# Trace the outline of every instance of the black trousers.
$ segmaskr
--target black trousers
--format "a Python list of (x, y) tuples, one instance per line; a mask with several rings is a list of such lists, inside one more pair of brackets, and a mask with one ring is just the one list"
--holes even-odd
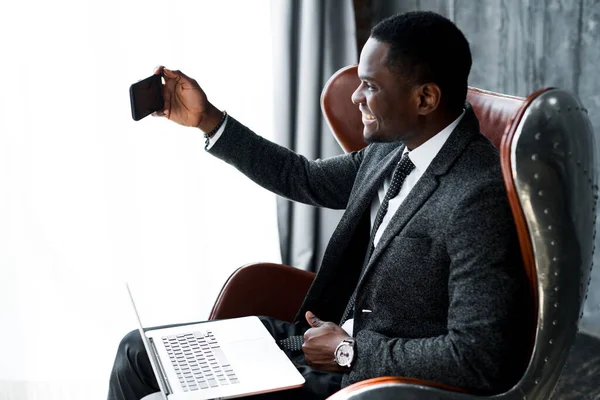
[[(160, 391), (151, 366), (149, 359), (138, 331), (136, 330), (126, 335), (122, 340), (119, 346), (111, 374), (109, 385), (108, 400), (138, 400), (149, 394)], [(304, 387), (254, 396), (250, 398), (257, 400), (290, 399), (308, 399), (313, 400), (324, 399), (340, 389), (342, 374), (338, 373), (331, 373), (312, 369), (306, 363), (302, 352), (285, 352), (306, 380)], [(278, 320), (268, 317), (259, 317), (265, 326), (277, 341), (291, 336), (303, 334), (305, 328), (291, 323)]]

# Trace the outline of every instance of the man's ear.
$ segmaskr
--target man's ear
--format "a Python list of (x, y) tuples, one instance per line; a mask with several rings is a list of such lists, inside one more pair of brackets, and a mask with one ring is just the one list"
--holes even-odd
[(417, 88), (417, 94), (418, 98), (417, 102), (418, 106), (418, 111), (420, 115), (427, 115), (436, 110), (440, 103), (441, 99), (441, 91), (438, 85), (434, 83), (426, 83)]

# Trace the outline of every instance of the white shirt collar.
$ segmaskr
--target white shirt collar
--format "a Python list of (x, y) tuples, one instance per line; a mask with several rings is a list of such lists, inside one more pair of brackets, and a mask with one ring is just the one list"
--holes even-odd
[(419, 172), (423, 174), (445, 143), (452, 132), (460, 122), (465, 113), (464, 109), (460, 116), (441, 131), (419, 146), (411, 151), (410, 151), (405, 147), (403, 154), (409, 151), (409, 157)]

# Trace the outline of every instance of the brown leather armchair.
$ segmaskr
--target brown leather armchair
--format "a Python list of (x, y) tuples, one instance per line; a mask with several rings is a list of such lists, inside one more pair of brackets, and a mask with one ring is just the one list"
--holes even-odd
[[(531, 354), (524, 354), (524, 375), (510, 391), (492, 397), (499, 399), (546, 399), (551, 396), (565, 362), (576, 333), (588, 286), (594, 248), (597, 189), (596, 160), (592, 128), (585, 109), (573, 95), (558, 89), (543, 89), (524, 99), (469, 87), (468, 99), (480, 121), (481, 131), (499, 148), (503, 175), (518, 232), (524, 263), (534, 299), (535, 318), (530, 329), (516, 327), (532, 337)], [(312, 273), (277, 264), (260, 263), (246, 265), (235, 271), (225, 284), (212, 310), (210, 318), (217, 319), (251, 315), (268, 315), (291, 322), (314, 278)], [(359, 83), (355, 65), (339, 70), (328, 82), (322, 93), (321, 103), (324, 114), (337, 140), (347, 153), (363, 148), (361, 114), (349, 98)], [(403, 377), (379, 377), (354, 384), (333, 395), (329, 399), (477, 399), (481, 398), (441, 384)]]

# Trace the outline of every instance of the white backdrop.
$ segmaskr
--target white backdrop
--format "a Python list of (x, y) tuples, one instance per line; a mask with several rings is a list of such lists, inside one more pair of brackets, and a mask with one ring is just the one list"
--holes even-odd
[(122, 283), (130, 280), (145, 324), (152, 325), (205, 319), (225, 278), (237, 267), (251, 261), (279, 261), (274, 196), (253, 184), (232, 168), (204, 153), (201, 132), (152, 117), (136, 122), (131, 119), (128, 91), (129, 85), (150, 75), (157, 64), (181, 70), (200, 81), (211, 101), (264, 136), (272, 136), (272, 75), (269, 1), (225, 0), (213, 1), (22, 0), (3, 2), (0, 17), (0, 72), (2, 79), (0, 114), (0, 399), (105, 399), (110, 369), (120, 337), (136, 326)]

